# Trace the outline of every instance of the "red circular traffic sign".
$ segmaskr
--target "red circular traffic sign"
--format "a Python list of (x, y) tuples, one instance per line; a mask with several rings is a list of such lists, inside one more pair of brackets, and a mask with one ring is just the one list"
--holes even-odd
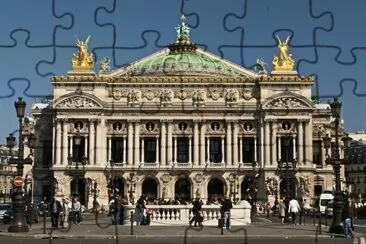
[(14, 185), (19, 187), (23, 185), (24, 182), (22, 177), (20, 176), (16, 176), (13, 181), (13, 183)]

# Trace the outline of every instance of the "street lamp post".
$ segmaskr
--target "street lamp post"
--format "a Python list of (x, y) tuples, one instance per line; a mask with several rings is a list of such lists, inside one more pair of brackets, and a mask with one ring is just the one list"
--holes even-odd
[(97, 200), (98, 194), (97, 182), (95, 180), (94, 184), (93, 193), (93, 212), (96, 213), (97, 213), (98, 209), (98, 204)]
[(130, 183), (130, 188), (128, 194), (129, 192), (129, 197), (131, 205), (132, 204), (134, 204), (134, 196), (136, 184), (134, 181), (135, 179), (135, 174), (132, 172), (131, 171), (129, 179)]
[[(344, 204), (344, 200), (342, 195), (341, 188), (340, 170), (341, 166), (339, 150), (339, 135), (338, 130), (339, 124), (340, 114), (342, 103), (338, 101), (338, 98), (334, 98), (333, 103), (330, 103), (332, 116), (336, 119), (334, 120), (335, 124), (335, 137), (334, 152), (332, 153), (332, 157), (331, 161), (333, 166), (335, 177), (335, 195), (333, 201), (333, 222), (329, 229), (329, 233), (341, 234), (343, 233), (342, 218), (342, 213)], [(324, 147), (328, 150), (331, 146), (331, 138), (328, 134), (324, 139)]]
[[(8, 232), (30, 232), (25, 218), (25, 203), (23, 195), (22, 185), (18, 186), (14, 186), (14, 193), (12, 194), (13, 212), (13, 219), (12, 224), (8, 227)], [(17, 176), (23, 177), (24, 164), (33, 164), (32, 158), (28, 157), (24, 159), (24, 151), (22, 123), (24, 117), (25, 111), (26, 103), (20, 96), (17, 102), (15, 102), (16, 113), (19, 120), (19, 141), (18, 158), (16, 159), (11, 156), (8, 164), (16, 164), (17, 170)], [(7, 141), (7, 146), (10, 150), (10, 153), (15, 144), (15, 139), (11, 133), (6, 139)], [(34, 146), (35, 137), (28, 137), (28, 145), (30, 148)]]
[[(68, 159), (68, 164), (67, 173), (71, 176), (73, 176), (76, 181), (75, 182), (75, 191), (71, 193), (76, 196), (79, 194), (79, 178), (84, 176), (85, 174), (85, 167), (87, 160), (87, 158), (83, 155), (80, 163), (79, 160), (79, 148), (81, 144), (81, 140), (82, 138), (80, 134), (78, 130), (74, 138), (75, 150), (75, 155), (74, 159), (71, 154), (69, 154)], [(75, 166), (73, 169), (73, 159), (75, 160)], [(81, 162), (82, 167), (80, 170), (79, 166)]]

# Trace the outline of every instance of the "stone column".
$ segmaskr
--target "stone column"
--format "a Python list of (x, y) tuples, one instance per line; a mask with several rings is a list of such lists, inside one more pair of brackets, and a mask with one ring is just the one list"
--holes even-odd
[(57, 125), (56, 120), (53, 121), (52, 136), (52, 161), (55, 165), (56, 159), (56, 136), (57, 138), (56, 129)]
[(87, 159), (89, 157), (88, 150), (88, 136), (84, 136), (84, 155)]
[(126, 162), (126, 136), (124, 136), (123, 139), (123, 162), (121, 163), (125, 164)]
[(269, 124), (268, 120), (265, 120), (265, 126), (264, 124), (265, 136), (264, 140), (265, 154), (264, 152), (265, 157), (264, 164), (266, 165), (270, 164), (270, 131)]
[[(233, 165), (232, 160), (232, 132), (231, 121), (227, 121), (226, 133), (226, 166), (230, 166)], [(224, 162), (224, 157), (223, 155), (222, 161)], [(223, 154), (225, 151), (225, 150), (223, 150)], [(221, 144), (224, 145), (224, 143)]]
[(167, 152), (167, 164), (168, 166), (172, 166), (173, 162), (173, 146), (172, 129), (172, 121), (168, 121), (167, 136), (167, 141), (168, 145)]
[(299, 165), (302, 165), (304, 163), (303, 150), (304, 149), (303, 146), (303, 121), (304, 120), (300, 119), (298, 121), (298, 146), (298, 161)]
[(312, 123), (311, 119), (310, 119), (305, 122), (305, 160), (305, 164), (309, 164), (308, 165), (312, 164), (313, 158), (313, 146), (312, 127)]
[(89, 156), (88, 158), (90, 166), (95, 164), (95, 154), (94, 156), (95, 148), (95, 131), (94, 120), (90, 120), (89, 123), (89, 143)]
[(221, 146), (222, 156), (221, 163), (224, 164), (225, 162), (225, 142), (224, 144), (225, 140), (224, 136), (222, 136), (221, 139)]
[(243, 164), (243, 138), (244, 137), (240, 136), (239, 141), (239, 160), (240, 164)]
[(198, 121), (194, 120), (193, 123), (194, 123), (194, 127), (193, 144), (193, 164), (194, 166), (199, 165), (199, 134)]
[(127, 148), (127, 165), (133, 165), (133, 144), (133, 122), (131, 121), (127, 121), (128, 125), (128, 134), (127, 141), (128, 139)]
[(264, 143), (264, 120), (263, 118), (260, 122), (260, 145), (259, 143), (260, 149), (259, 147), (260, 151), (260, 163), (261, 167), (264, 167), (265, 164), (264, 157), (265, 152), (263, 151), (265, 150)]
[(111, 137), (107, 137), (108, 143), (108, 155), (107, 162), (111, 161), (112, 159), (112, 139)]
[(62, 159), (61, 164), (63, 164), (67, 165), (68, 149), (68, 130), (67, 132), (68, 127), (67, 120), (65, 120), (63, 121), (62, 138)]
[(282, 160), (281, 151), (281, 146), (282, 140), (280, 135), (278, 138), (278, 156), (279, 160)]
[(210, 163), (211, 162), (210, 159), (210, 139), (211, 138), (207, 137), (207, 145), (205, 146), (207, 146), (206, 150), (206, 154), (207, 162)]
[(188, 158), (188, 163), (191, 164), (192, 162), (192, 136), (189, 136), (189, 143)]
[(101, 150), (101, 165), (107, 165), (108, 161), (107, 160), (107, 135), (105, 125), (106, 127), (106, 121), (102, 117), (100, 126), (101, 134), (101, 146), (100, 144)]
[(161, 121), (161, 132), (160, 136), (161, 140), (161, 147), (160, 153), (161, 151), (160, 161), (160, 165), (166, 165), (166, 133), (166, 125), (165, 121)]
[(293, 139), (293, 159), (296, 160), (297, 160), (297, 156), (296, 145), (296, 137), (294, 134)]
[(102, 165), (102, 135), (101, 120), (99, 120), (97, 121), (96, 132), (96, 144), (95, 148), (97, 149), (95, 151), (96, 163), (94, 164), (98, 165)]
[(156, 162), (154, 163), (158, 164), (160, 162), (159, 157), (160, 148), (159, 143), (159, 136), (157, 136), (156, 139)]
[(59, 119), (57, 119), (56, 122), (57, 123), (56, 126), (56, 158), (55, 163), (56, 165), (60, 165), (61, 163), (61, 123)]
[(254, 140), (254, 161), (257, 162), (257, 138), (255, 135)]
[(233, 164), (234, 166), (238, 166), (239, 161), (238, 160), (238, 121), (234, 121), (233, 126), (233, 157)]
[(277, 122), (274, 118), (272, 121), (272, 130), (271, 143), (272, 150), (271, 148), (272, 154), (272, 165), (277, 165), (277, 147), (276, 143), (277, 135)]
[(69, 149), (69, 155), (71, 155), (72, 157), (73, 153), (73, 136), (70, 136), (69, 139), (69, 146), (70, 144)]
[[(325, 150), (323, 139), (321, 142), (321, 147), (322, 161), (322, 165), (325, 166), (326, 164), (326, 148)], [(330, 149), (327, 150), (330, 151)]]
[(174, 155), (173, 164), (176, 164), (177, 162), (177, 138), (178, 137), (174, 136)]
[(140, 126), (139, 121), (136, 121), (135, 123), (134, 140), (134, 158), (133, 165), (139, 165), (140, 163)]
[(144, 159), (145, 161), (144, 155), (145, 157), (144, 152), (145, 152), (144, 141), (145, 143), (144, 137), (141, 137), (141, 158), (140, 156), (141, 160), (141, 164), (144, 164), (145, 163)]
[(201, 124), (200, 143), (200, 164), (201, 166), (205, 165), (206, 161), (206, 142), (205, 144), (206, 139), (205, 134), (206, 130), (206, 126), (202, 120)]

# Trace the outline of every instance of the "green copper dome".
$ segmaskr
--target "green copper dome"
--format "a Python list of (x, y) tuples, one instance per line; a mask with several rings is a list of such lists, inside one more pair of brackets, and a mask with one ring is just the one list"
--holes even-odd
[(197, 76), (239, 76), (244, 74), (236, 69), (233, 69), (230, 63), (219, 58), (199, 50), (197, 50), (197, 46), (191, 43), (189, 33), (190, 29), (188, 25), (185, 24), (185, 17), (182, 15), (181, 24), (176, 27), (177, 35), (176, 42), (168, 46), (169, 50), (168, 52), (161, 52), (157, 55), (153, 55), (145, 58), (133, 64), (129, 65), (127, 74), (133, 76), (190, 76), (188, 75)]

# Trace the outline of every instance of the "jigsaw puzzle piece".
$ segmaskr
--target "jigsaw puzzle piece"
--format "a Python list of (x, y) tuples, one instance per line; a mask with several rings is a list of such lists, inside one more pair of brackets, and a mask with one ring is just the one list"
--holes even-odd
[[(187, 22), (192, 28), (191, 33), (191, 37), (194, 42), (202, 45), (209, 51), (224, 58), (226, 58), (224, 53), (220, 52), (220, 46), (224, 45), (229, 46), (241, 46), (242, 44), (243, 33), (239, 32), (228, 32), (224, 25), (224, 19), (227, 14), (234, 12), (243, 5), (243, 0), (231, 0), (229, 3), (224, 1), (198, 1), (188, 0), (184, 1), (183, 12), (187, 18)], [(235, 55), (234, 57), (230, 56), (229, 60), (241, 60), (241, 52), (236, 53), (230, 53)], [(210, 10), (208, 12), (208, 4)], [(236, 63), (241, 64), (241, 61)]]
[(321, 28), (327, 29), (331, 27), (332, 23), (332, 19), (329, 13), (317, 16), (313, 14), (311, 6), (312, 0), (300, 0), (296, 1), (288, 0), (280, 0), (276, 1), (268, 0), (262, 0), (258, 1), (250, 0), (242, 0), (240, 5), (237, 5), (235, 9), (224, 18), (224, 26), (229, 31), (239, 32), (244, 31), (243, 45), (275, 46), (276, 42), (273, 37), (274, 31), (283, 30), (292, 31), (293, 35), (291, 41), (291, 45), (303, 45), (310, 46), (315, 44), (314, 30)]
[(330, 31), (318, 30), (316, 32), (316, 41), (318, 46), (331, 46), (338, 47), (342, 50), (335, 59), (340, 62), (356, 62), (356, 56), (351, 49), (361, 47), (366, 47), (366, 35), (362, 24), (366, 22), (365, 7), (366, 9), (366, 2), (362, 0), (341, 1), (321, 0), (313, 0), (313, 10), (315, 14), (320, 14), (330, 12), (333, 14), (334, 22)]
[[(317, 60), (314, 62), (302, 62), (300, 65), (300, 71), (304, 74), (312, 74), (316, 75), (317, 79), (316, 83), (314, 84), (312, 94), (316, 95), (318, 93), (320, 94), (320, 98), (328, 99), (334, 97), (341, 97), (343, 101), (349, 98), (344, 96), (344, 91), (343, 87), (345, 84), (352, 83), (354, 84), (353, 92), (353, 96), (359, 97), (366, 95), (366, 82), (361, 82), (363, 79), (363, 73), (359, 72), (361, 70), (366, 66), (366, 50), (357, 50), (357, 61), (353, 64), (344, 64), (337, 62), (336, 58), (339, 52), (338, 48), (317, 47)], [(328, 67), (332, 67), (330, 73)]]
[(28, 95), (49, 94), (51, 93), (51, 85), (49, 81), (49, 77), (40, 78), (36, 70), (37, 62), (53, 55), (52, 47), (34, 46), (29, 44), (30, 37), (30, 33), (26, 31), (22, 31), (18, 30), (11, 33), (10, 37), (16, 44), (12, 47), (5, 48), (5, 47), (0, 48), (0, 70), (1, 77), (0, 88), (0, 97), (6, 97), (10, 94), (8, 81), (12, 80), (15, 77), (24, 77), (29, 80), (31, 85), (27, 92)]
[(0, 36), (0, 45), (7, 45), (12, 42), (9, 37), (12, 31), (21, 29), (29, 31), (31, 33), (29, 41), (30, 44), (40, 46), (54, 46), (54, 30), (56, 29), (69, 28), (71, 23), (71, 16), (67, 13), (60, 15), (55, 14), (54, 9), (54, 0), (20, 1), (22, 0), (3, 0), (1, 2), (2, 8), (0, 8), (0, 28), (2, 32)]
[[(114, 11), (110, 12), (100, 9), (97, 14), (97, 23), (102, 24), (109, 30), (113, 29), (112, 33), (116, 39), (113, 47), (118, 55), (116, 54), (114, 62), (111, 66), (119, 67), (128, 62), (136, 60), (156, 51), (169, 44), (175, 42), (176, 38), (176, 32), (174, 28), (180, 23), (180, 19), (182, 0), (158, 0), (154, 1), (138, 0), (125, 2), (119, 1), (115, 1)], [(159, 33), (159, 44), (153, 42), (151, 46), (143, 39), (146, 33), (154, 33)], [(142, 17), (141, 8), (148, 9)], [(164, 14), (164, 21), (161, 21), (161, 14)], [(123, 55), (128, 51), (128, 56)], [(156, 38), (150, 39), (147, 40), (156, 40)], [(192, 32), (191, 36), (196, 36)]]
[[(64, 60), (71, 60), (72, 54), (78, 50), (75, 44), (76, 39), (85, 40), (90, 34), (91, 38), (89, 47), (91, 51), (93, 47), (108, 48), (112, 47), (115, 39), (112, 29), (99, 24), (96, 20), (98, 10), (113, 11), (113, 0), (99, 2), (101, 1), (89, 1), (55, 0), (55, 13), (58, 15), (63, 15), (67, 14), (71, 16), (71, 20), (72, 24), (70, 28), (65, 29), (58, 28), (55, 32), (55, 39), (56, 37), (54, 55), (49, 59), (42, 61), (37, 68), (42, 76), (54, 75), (56, 69), (61, 70), (65, 73), (70, 70), (70, 62), (65, 63)], [(94, 57), (95, 59), (99, 59), (99, 57)], [(95, 51), (94, 54), (96, 56)]]

